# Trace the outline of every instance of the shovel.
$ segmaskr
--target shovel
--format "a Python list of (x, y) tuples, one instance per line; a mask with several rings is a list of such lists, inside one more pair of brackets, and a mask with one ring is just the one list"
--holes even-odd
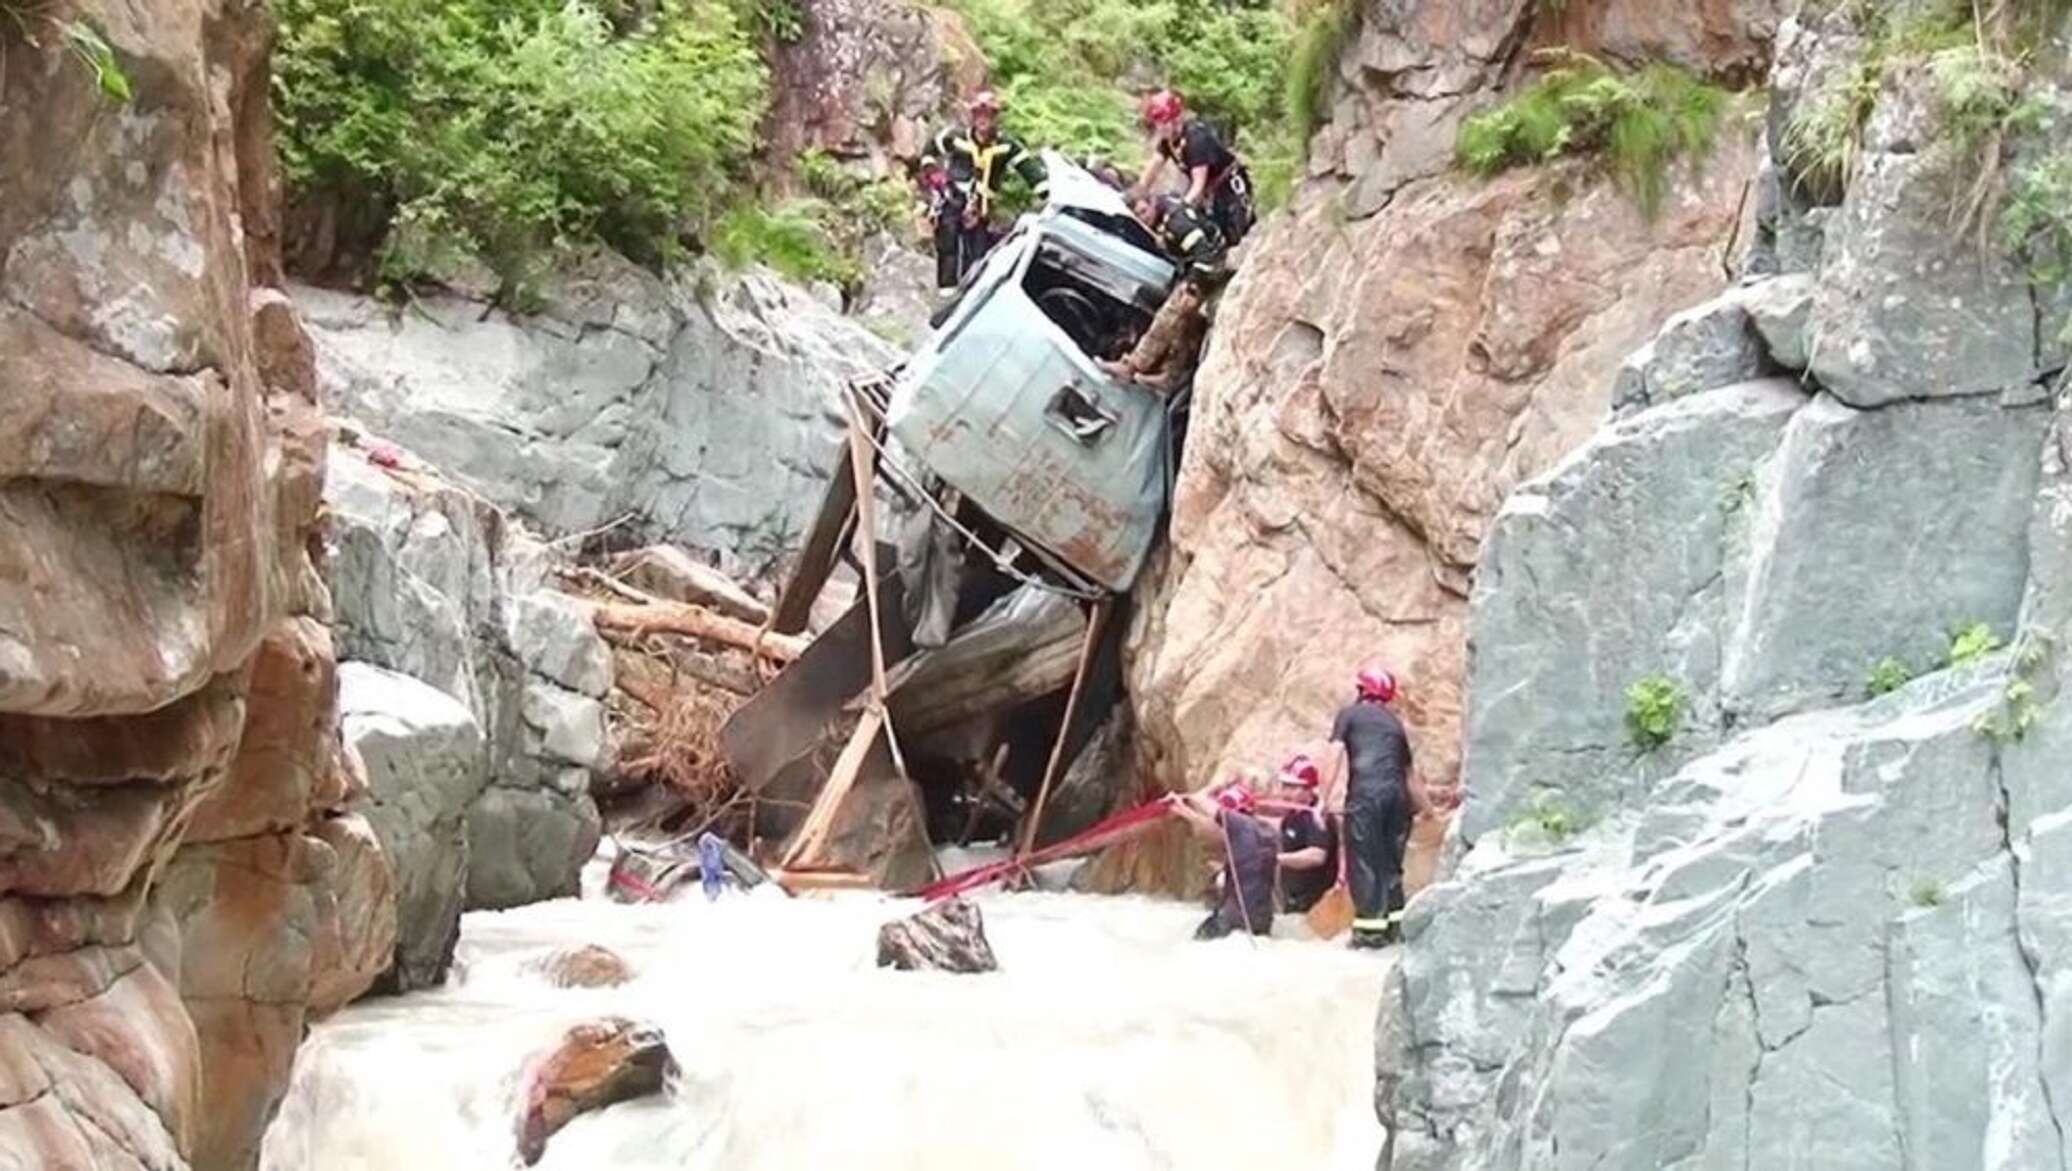
[(1338, 873), (1333, 887), (1315, 903), (1305, 915), (1310, 930), (1320, 939), (1333, 939), (1349, 929), (1356, 916), (1356, 909), (1348, 888), (1346, 874), (1348, 852), (1342, 816), (1339, 820), (1338, 861)]

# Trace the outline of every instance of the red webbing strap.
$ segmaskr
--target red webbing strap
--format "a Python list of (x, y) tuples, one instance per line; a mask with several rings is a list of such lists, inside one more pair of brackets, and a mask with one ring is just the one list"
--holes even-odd
[(1171, 801), (1162, 797), (1111, 817), (1081, 833), (1033, 852), (1020, 859), (1011, 858), (979, 866), (939, 880), (915, 892), (917, 897), (929, 902), (935, 902), (1000, 880), (1030, 867), (1097, 850), (1171, 813)]

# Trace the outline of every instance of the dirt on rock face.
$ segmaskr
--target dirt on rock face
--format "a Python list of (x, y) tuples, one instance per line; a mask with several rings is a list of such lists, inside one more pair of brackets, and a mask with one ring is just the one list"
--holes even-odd
[[(305, 336), (277, 288), (265, 12), (188, 0), (126, 5), (92, 0), (35, 7), (0, 34), (0, 312), (0, 1031), (29, 1063), (0, 1076), (0, 1147), (39, 1166), (249, 1167), (320, 981), (333, 1003), (359, 994), (384, 962), (383, 859), (360, 851), (344, 866), (333, 841), (354, 787), (336, 739), (328, 598), (312, 556), (326, 445)], [(72, 19), (99, 29), (134, 91), (126, 102), (108, 97), (56, 30)]]
[[(1422, 770), (1437, 785), (1457, 775), (1470, 575), (1486, 525), (1514, 484), (1549, 468), (1591, 433), (1608, 407), (1617, 365), (1673, 312), (1705, 300), (1730, 280), (1724, 261), (1743, 231), (1757, 153), (1731, 123), (1702, 171), (1681, 173), (1653, 219), (1584, 162), (1515, 171), (1486, 182), (1452, 170), (1453, 139), (1461, 120), (1518, 78), (1536, 37), (1535, 6), (1520, 0), (1369, 7), (1342, 56), (1331, 120), (1311, 143), (1311, 176), (1289, 209), (1260, 228), (1221, 304), (1199, 376), (1192, 424), (1174, 503), (1171, 551), (1149, 577), (1130, 642), (1129, 674), (1141, 774), (1163, 788), (1196, 785), (1231, 768), (1271, 764), (1326, 729), (1351, 694), (1354, 669), (1370, 657), (1388, 662), (1404, 684), (1403, 710)], [(1658, 43), (1630, 4), (1570, 3), (1574, 36), (1618, 39), (1726, 77), (1767, 52), (1776, 6), (1742, 2), (1678, 48)], [(1574, 47), (1605, 51), (1610, 42), (1570, 39)]]

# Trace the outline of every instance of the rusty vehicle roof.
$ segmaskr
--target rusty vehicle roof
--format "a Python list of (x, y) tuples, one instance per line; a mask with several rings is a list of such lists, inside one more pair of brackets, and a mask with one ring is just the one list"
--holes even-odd
[[(1003, 524), (1103, 587), (1125, 592), (1147, 558), (1163, 514), (1172, 456), (1165, 399), (1107, 376), (1040, 307), (1023, 285), (1037, 259), (1069, 267), (1074, 282), (1148, 312), (1155, 310), (1175, 276), (1174, 266), (1103, 225), (1134, 224), (1120, 196), (1062, 158), (1051, 155), (1052, 198), (1043, 210), (1027, 217), (988, 255), (954, 311), (907, 362), (892, 390), (887, 423), (907, 452)], [(1087, 432), (1075, 433), (1070, 416), (1088, 417), (1089, 411), (1103, 421)]]

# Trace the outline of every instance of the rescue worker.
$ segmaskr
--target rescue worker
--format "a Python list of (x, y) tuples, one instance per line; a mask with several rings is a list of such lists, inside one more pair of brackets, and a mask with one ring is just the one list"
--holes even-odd
[(1241, 159), (1228, 147), (1214, 127), (1201, 118), (1187, 116), (1182, 98), (1172, 90), (1161, 90), (1144, 99), (1143, 119), (1152, 137), (1153, 150), (1139, 182), (1139, 192), (1152, 193), (1168, 162), (1178, 168), (1186, 185), (1183, 200), (1189, 208), (1206, 210), (1221, 230), (1229, 248), (1238, 245), (1257, 219), (1248, 171)]
[(1174, 798), (1173, 807), (1203, 838), (1221, 844), (1226, 856), (1221, 878), (1221, 898), (1215, 910), (1197, 927), (1195, 940), (1215, 940), (1241, 930), (1254, 935), (1270, 935), (1273, 913), (1273, 896), (1277, 859), (1275, 831), (1254, 815), (1258, 802), (1251, 788), (1241, 782), (1228, 784), (1210, 794), (1190, 793)]
[(1305, 755), (1295, 755), (1276, 774), (1277, 797), (1283, 806), (1278, 833), (1278, 860), (1284, 909), (1305, 913), (1333, 886), (1336, 874), (1336, 851), (1334, 838), (1317, 808), (1321, 772), (1315, 762)]
[(1002, 103), (990, 89), (976, 94), (969, 104), (967, 126), (944, 129), (932, 139), (921, 160), (921, 180), (927, 194), (933, 226), (939, 290), (953, 290), (998, 240), (992, 221), (993, 207), (1005, 172), (1013, 171), (1039, 199), (1047, 193), (1048, 175), (1041, 158), (998, 129)]
[(1348, 878), (1355, 909), (1351, 943), (1355, 947), (1380, 947), (1396, 941), (1404, 903), (1403, 868), (1405, 849), (1415, 813), (1429, 807), (1412, 769), (1412, 752), (1404, 726), (1390, 706), (1399, 694), (1394, 674), (1374, 663), (1357, 671), (1355, 699), (1338, 713), (1330, 738), (1344, 745), (1349, 766), (1341, 841), (1348, 854)]
[(1210, 291), (1226, 276), (1227, 249), (1220, 231), (1206, 215), (1173, 196), (1140, 196), (1132, 201), (1132, 210), (1182, 269), (1181, 278), (1130, 353), (1119, 360), (1098, 363), (1112, 376), (1135, 382), (1166, 396), (1185, 387), (1191, 380), (1207, 328), (1206, 306)]

